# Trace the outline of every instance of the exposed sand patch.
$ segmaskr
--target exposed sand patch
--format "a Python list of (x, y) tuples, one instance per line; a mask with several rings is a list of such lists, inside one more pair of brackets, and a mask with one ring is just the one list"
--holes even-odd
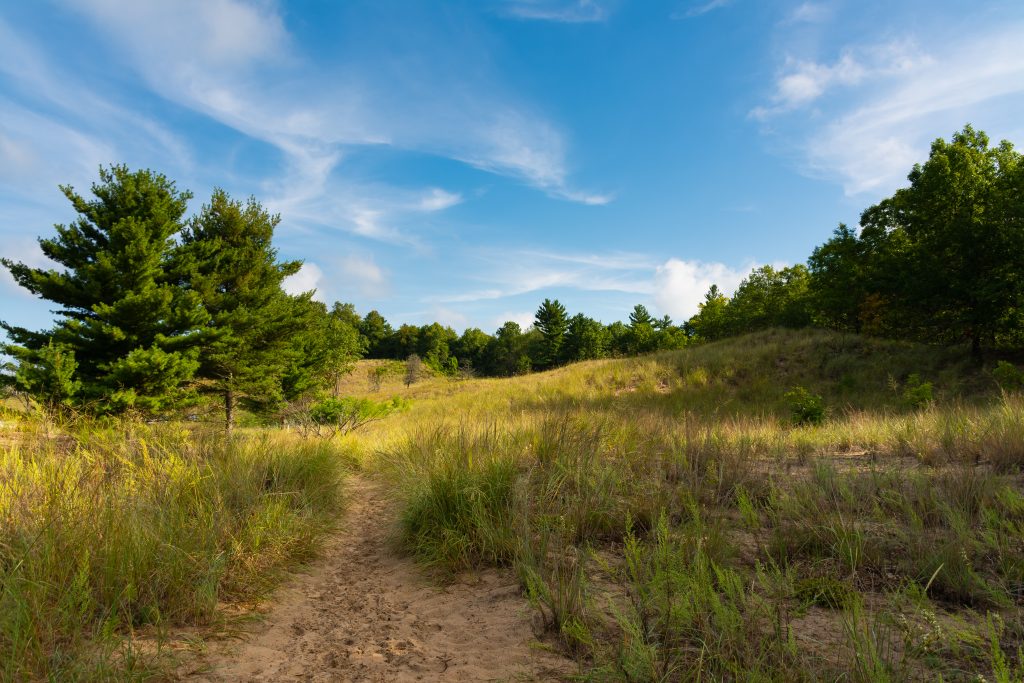
[(394, 511), (380, 485), (354, 476), (348, 485), (349, 506), (341, 530), (328, 544), (321, 560), (276, 593), (263, 621), (250, 629), (243, 642), (216, 643), (179, 672), (180, 679), (194, 683), (220, 683), (228, 681), (507, 681), (559, 681), (576, 670), (574, 663), (537, 645), (531, 629), (531, 613), (513, 577), (493, 570), (475, 574), (442, 588), (408, 559), (394, 553), (389, 537)]

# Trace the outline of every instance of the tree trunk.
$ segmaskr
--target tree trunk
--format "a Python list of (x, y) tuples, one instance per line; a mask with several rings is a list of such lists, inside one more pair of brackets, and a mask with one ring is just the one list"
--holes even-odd
[(977, 332), (972, 334), (971, 343), (971, 356), (975, 363), (980, 365), (983, 360), (980, 336)]
[(225, 421), (226, 433), (230, 436), (233, 431), (235, 400), (234, 392), (230, 389), (225, 392), (224, 398), (225, 402)]

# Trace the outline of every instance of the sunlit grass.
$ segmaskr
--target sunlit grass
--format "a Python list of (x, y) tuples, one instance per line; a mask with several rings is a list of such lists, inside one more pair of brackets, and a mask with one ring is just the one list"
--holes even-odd
[(340, 479), (344, 462), (332, 446), (317, 442), (302, 443), (280, 436), (237, 439), (227, 444), (222, 436), (196, 434), (181, 426), (127, 423), (87, 424), (69, 430), (25, 422), (0, 451), (0, 680), (93, 680), (144, 677), (156, 662), (135, 652), (126, 636), (139, 628), (210, 623), (223, 601), (251, 601), (267, 593), (285, 569), (312, 556), (325, 532), (335, 523), (340, 503)]
[[(956, 672), (993, 673), (1001, 656), (1012, 671), (1024, 633), (1018, 625), (1001, 630), (996, 649), (985, 647), (986, 613), (1019, 625), (1024, 595), (1024, 517), (1024, 398), (1004, 394), (960, 352), (825, 333), (772, 331), (722, 343), (634, 359), (595, 361), (511, 380), (429, 381), (395, 390), (414, 396), (410, 412), (367, 430), (359, 439), (368, 466), (383, 473), (402, 503), (405, 547), (422, 560), (447, 571), (492, 564), (514, 567), (549, 628), (598, 680), (699, 680), (706, 679), (817, 680), (855, 671), (855, 680), (956, 679)], [(796, 385), (822, 398), (828, 412), (822, 424), (795, 425), (785, 394)], [(913, 374), (934, 385), (935, 402), (910, 406), (904, 389)], [(801, 615), (809, 609), (825, 609), (821, 634), (805, 634)], [(957, 622), (936, 621), (939, 635), (921, 635), (920, 616), (942, 612)], [(595, 581), (613, 598), (596, 599)], [(805, 645), (823, 637), (826, 648)]]

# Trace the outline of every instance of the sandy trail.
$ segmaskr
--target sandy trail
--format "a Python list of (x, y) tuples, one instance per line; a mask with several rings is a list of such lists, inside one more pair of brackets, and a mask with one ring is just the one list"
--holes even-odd
[(220, 683), (228, 681), (450, 681), (561, 680), (575, 670), (571, 662), (536, 645), (531, 628), (531, 614), (513, 577), (492, 570), (442, 588), (407, 558), (394, 554), (389, 536), (394, 512), (379, 484), (354, 476), (347, 485), (349, 504), (340, 532), (328, 542), (321, 560), (276, 592), (266, 616), (241, 642), (217, 643), (180, 673), (181, 679), (193, 683)]

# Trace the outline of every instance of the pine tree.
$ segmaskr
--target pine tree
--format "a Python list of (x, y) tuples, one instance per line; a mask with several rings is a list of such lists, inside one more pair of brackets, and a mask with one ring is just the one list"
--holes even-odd
[(548, 368), (553, 367), (562, 361), (562, 349), (568, 322), (566, 309), (557, 299), (553, 300), (545, 299), (535, 314), (535, 327), (540, 334), (542, 339), (536, 360), (541, 368)]
[(630, 353), (635, 354), (645, 353), (654, 350), (656, 341), (654, 330), (655, 320), (643, 304), (637, 304), (629, 315), (629, 340), (628, 344)]
[(283, 279), (299, 270), (301, 261), (279, 262), (271, 241), (280, 217), (270, 214), (252, 197), (245, 203), (231, 199), (224, 190), (216, 189), (210, 201), (183, 231), (181, 246), (176, 250), (173, 269), (180, 283), (200, 297), (209, 316), (207, 323), (215, 334), (201, 354), (198, 375), (202, 380), (201, 390), (223, 397), (226, 431), (232, 430), (237, 400), (247, 398), (251, 405), (270, 406), (284, 398), (283, 378), (289, 369), (293, 335), (300, 330), (306, 316), (297, 314), (296, 300), (281, 289)]
[(31, 292), (58, 305), (58, 320), (53, 330), (37, 332), (0, 323), (14, 342), (3, 349), (27, 364), (46, 362), (44, 350), (51, 342), (72, 355), (77, 365), (75, 376), (82, 383), (78, 399), (108, 412), (134, 408), (149, 411), (163, 410), (189, 397), (185, 387), (197, 368), (198, 345), (204, 340), (206, 315), (198, 296), (169, 281), (165, 269), (191, 193), (177, 190), (173, 182), (148, 170), (130, 171), (124, 165), (100, 169), (100, 183), (93, 184), (91, 201), (75, 193), (71, 186), (60, 187), (79, 217), (72, 224), (55, 226), (57, 237), (39, 240), (43, 253), (65, 269), (40, 269), (2, 259), (17, 283)]

